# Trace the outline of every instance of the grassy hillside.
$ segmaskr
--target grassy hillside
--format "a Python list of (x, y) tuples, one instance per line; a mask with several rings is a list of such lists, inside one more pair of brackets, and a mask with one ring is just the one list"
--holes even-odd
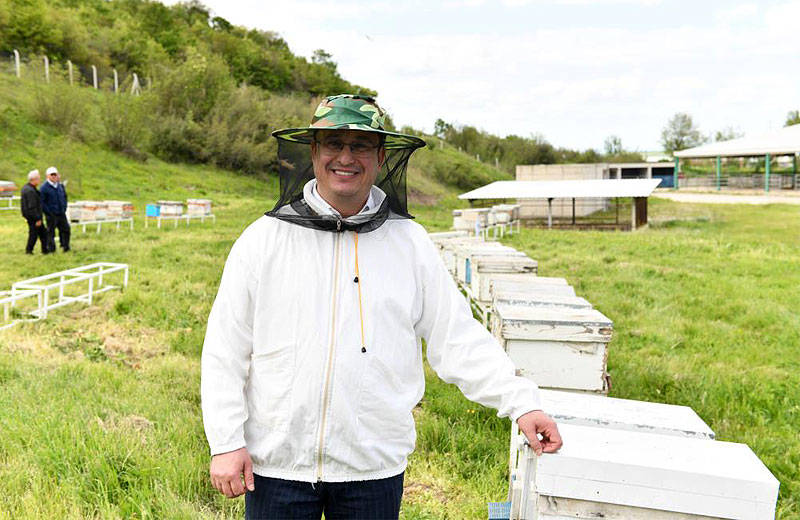
[[(217, 223), (144, 230), (139, 215), (135, 231), (74, 232), (73, 253), (29, 257), (22, 254), (27, 227), (16, 211), (0, 211), (0, 291), (17, 280), (101, 260), (131, 264), (131, 284), (125, 292), (105, 292), (90, 308), (78, 304), (54, 310), (44, 322), (18, 325), (0, 335), (0, 518), (241, 518), (243, 500), (230, 501), (218, 495), (207, 482), (207, 453), (199, 410), (199, 356), (206, 321), (228, 250), (241, 231), (274, 203), (277, 192), (276, 182), (204, 166), (165, 163), (151, 157), (143, 163), (109, 151), (96, 140), (77, 141), (30, 119), (31, 93), (0, 75), (0, 177), (22, 184), (26, 170), (57, 164), (64, 173), (72, 199), (109, 198), (133, 200), (139, 211), (155, 199), (211, 198), (215, 205)], [(666, 223), (638, 233), (612, 233), (528, 230), (505, 241), (539, 260), (541, 275), (563, 276), (616, 323), (609, 361), (614, 396), (691, 405), (724, 440), (748, 443), (782, 482), (778, 518), (800, 518), (800, 361), (796, 349), (800, 342), (798, 244), (800, 208), (785, 206), (715, 208), (652, 200), (650, 213)], [(407, 473), (403, 518), (485, 518), (485, 502), (504, 498), (508, 423), (489, 410), (470, 403), (428, 371), (426, 396), (417, 411), (418, 443)], [(412, 211), (430, 230), (448, 228), (457, 190), (437, 182), (429, 171), (456, 151), (434, 148), (415, 157), (409, 176), (415, 199), (437, 205), (412, 204)]]

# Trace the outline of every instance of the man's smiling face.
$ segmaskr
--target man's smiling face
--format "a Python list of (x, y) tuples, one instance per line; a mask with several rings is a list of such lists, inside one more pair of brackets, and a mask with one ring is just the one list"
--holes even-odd
[(385, 153), (380, 136), (376, 133), (357, 130), (319, 130), (311, 144), (311, 156), (319, 193), (327, 202), (345, 217), (356, 214), (363, 206), (376, 179), (378, 171), (383, 164)]

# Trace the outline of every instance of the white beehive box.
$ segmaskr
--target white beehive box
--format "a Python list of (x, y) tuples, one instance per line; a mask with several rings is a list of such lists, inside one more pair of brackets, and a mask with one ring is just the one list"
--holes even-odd
[(212, 214), (212, 201), (208, 199), (187, 199), (187, 214), (191, 216), (206, 216)]
[(72, 222), (76, 222), (82, 220), (83, 216), (83, 201), (77, 201), (75, 202), (69, 202), (67, 209), (67, 216), (68, 220)]
[(454, 248), (455, 262), (455, 275), (457, 280), (462, 284), (466, 283), (467, 273), (467, 268), (470, 263), (470, 256), (481, 254), (488, 255), (492, 254), (497, 255), (502, 255), (521, 254), (513, 248), (503, 245), (498, 242), (482, 242), (480, 243), (459, 245)]
[(437, 243), (442, 240), (456, 238), (461, 238), (469, 236), (467, 231), (463, 230), (457, 231), (434, 232), (428, 234), (431, 240), (435, 243)]
[(80, 212), (80, 222), (101, 221), (107, 219), (108, 211), (108, 204), (104, 201), (81, 201), (80, 204), (81, 209)]
[(575, 296), (560, 296), (533, 294), (526, 292), (499, 290), (493, 290), (493, 305), (501, 304), (538, 307), (560, 307), (582, 309), (589, 309), (593, 307), (588, 301), (581, 297)]
[(492, 211), (495, 216), (496, 222), (503, 224), (513, 222), (519, 219), (520, 206), (511, 204), (502, 204), (498, 205), (492, 206)]
[(714, 440), (715, 434), (693, 409), (687, 406), (683, 406), (615, 398), (581, 393), (541, 389), (542, 406), (544, 411), (550, 415), (560, 424), (567, 424), (624, 430), (699, 439)]
[(566, 518), (663, 519), (686, 519), (713, 518), (759, 520), (774, 519), (779, 483), (749, 447), (743, 444), (563, 424), (559, 427), (565, 444), (557, 454), (545, 454), (536, 461), (535, 484), (532, 490), (533, 507), (541, 520), (560, 520)]
[(471, 237), (461, 237), (450, 239), (444, 239), (436, 243), (443, 261), (451, 275), (455, 276), (456, 268), (456, 262), (455, 251), (460, 245), (469, 244), (486, 243), (483, 237), (477, 236)]
[(523, 253), (512, 257), (485, 256), (476, 258), (470, 262), (471, 278), (471, 287), (478, 300), (484, 302), (490, 302), (492, 298), (490, 282), (494, 277), (504, 274), (527, 274), (536, 275), (538, 268), (538, 263)]
[(465, 230), (469, 232), (475, 232), (486, 228), (488, 223), (490, 208), (471, 208), (467, 209), (453, 210), (453, 228), (457, 230)]
[(168, 217), (181, 216), (183, 213), (183, 203), (180, 201), (174, 201), (161, 200), (157, 201), (160, 207), (160, 216), (164, 217)]
[(134, 208), (132, 203), (128, 201), (120, 201), (111, 200), (107, 201), (107, 219), (119, 219), (132, 217)]
[(518, 374), (534, 381), (541, 387), (577, 391), (601, 393), (607, 392), (607, 348), (613, 333), (613, 322), (597, 310), (519, 306), (499, 304), (493, 309), (491, 330), (516, 366)]
[(487, 298), (490, 302), (495, 292), (522, 292), (530, 294), (532, 296), (548, 296), (575, 297), (576, 295), (574, 288), (568, 284), (565, 279), (561, 278), (547, 277), (542, 277), (527, 273), (522, 273), (508, 274), (501, 273), (497, 274), (492, 274), (487, 277), (489, 287), (489, 291), (482, 290), (479, 298)]
[(478, 290), (476, 296), (482, 302), (491, 302), (494, 291), (505, 291), (526, 292), (532, 294), (547, 294), (557, 296), (575, 296), (575, 291), (564, 278), (552, 277), (542, 277), (532, 273), (491, 273), (482, 278), (481, 286)]
[(0, 180), (0, 197), (12, 197), (17, 188), (14, 182), (8, 181)]

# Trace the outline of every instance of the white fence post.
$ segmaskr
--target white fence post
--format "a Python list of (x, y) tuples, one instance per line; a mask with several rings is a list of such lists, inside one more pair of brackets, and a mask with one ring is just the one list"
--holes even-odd
[(49, 60), (47, 56), (44, 56), (45, 77), (47, 83), (49, 83)]
[(133, 73), (133, 79), (131, 89), (131, 94), (139, 96), (141, 90), (137, 73)]
[(118, 92), (118, 88), (119, 84), (118, 79), (118, 74), (116, 70), (117, 69), (113, 69), (114, 81), (114, 91), (116, 95)]
[(98, 88), (97, 71), (96, 66), (92, 65), (93, 81), (93, 85), (95, 89), (99, 89)]
[(73, 66), (71, 60), (67, 60), (68, 67), (69, 79), (70, 85), (73, 85)]
[(20, 70), (20, 55), (18, 51), (19, 50), (14, 49), (15, 63), (15, 67), (16, 75), (19, 79), (21, 77)]

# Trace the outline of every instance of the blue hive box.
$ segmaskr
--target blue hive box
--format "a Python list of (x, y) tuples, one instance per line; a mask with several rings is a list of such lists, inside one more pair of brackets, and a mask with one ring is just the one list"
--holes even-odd
[(160, 206), (155, 204), (147, 204), (146, 207), (146, 216), (151, 217), (156, 217), (160, 216)]
[(488, 520), (509, 520), (511, 512), (511, 502), (488, 502)]

